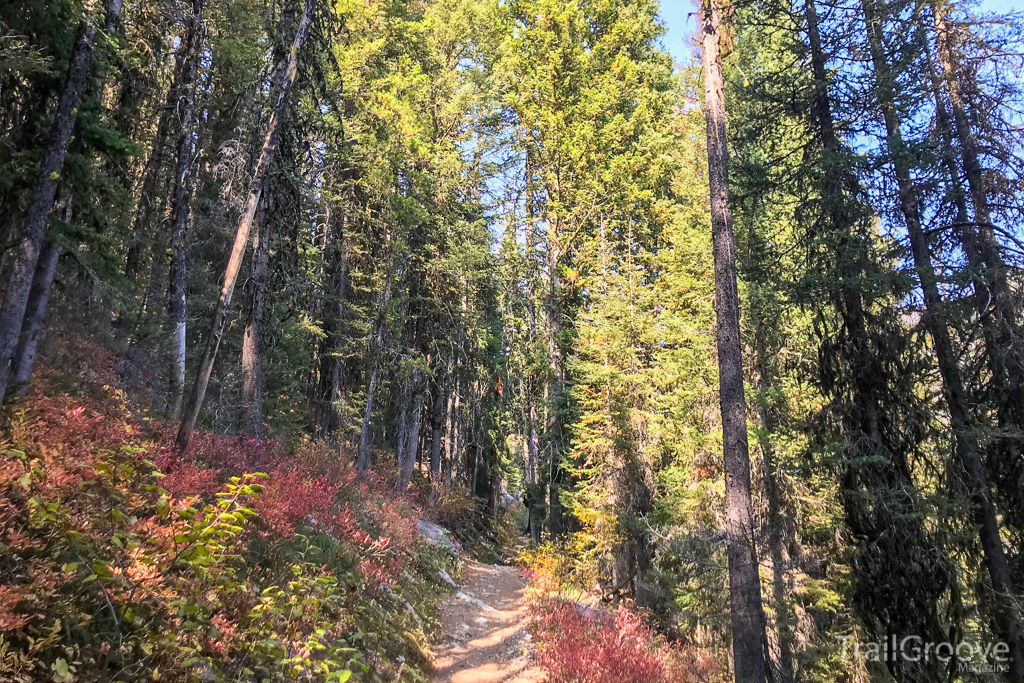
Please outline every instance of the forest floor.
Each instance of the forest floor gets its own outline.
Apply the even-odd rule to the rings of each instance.
[[[442,635],[436,653],[434,680],[440,683],[531,683],[543,681],[545,676],[530,658],[531,638],[526,628],[528,620],[527,602],[524,594],[527,584],[517,568],[482,564],[467,559],[465,573],[466,581],[459,591],[449,597],[442,606]]]

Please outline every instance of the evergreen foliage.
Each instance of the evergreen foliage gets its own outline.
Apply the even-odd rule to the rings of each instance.
[[[272,546],[295,535],[295,581],[278,581],[282,559],[255,557],[249,526],[275,523],[274,510],[239,503],[309,488],[312,474],[282,465],[311,447],[345,472],[328,509],[362,482],[382,498],[413,498],[487,537],[506,535],[505,518],[520,509],[529,567],[618,608],[639,640],[601,653],[621,669],[632,652],[649,660],[644,680],[674,680],[677,652],[700,652],[700,677],[786,681],[1018,680],[1024,673],[1024,370],[1021,16],[988,14],[961,0],[824,2],[701,0],[691,60],[673,64],[656,0],[27,0],[0,5],[0,383],[10,455],[0,469],[0,523],[28,528],[40,544],[2,541],[21,560],[0,561],[0,666],[42,667],[62,681],[91,675],[56,647],[99,658],[100,642],[136,605],[42,588],[78,614],[74,632],[51,611],[22,618],[34,580],[18,562],[55,571],[75,547],[74,527],[98,507],[30,496],[51,485],[48,445],[25,435],[25,422],[65,393],[90,401],[117,388],[125,409],[165,427],[183,418],[175,457],[161,431],[168,472],[276,472],[264,492],[248,479],[220,481],[228,495],[181,504],[169,522],[158,480],[141,485],[143,459],[108,439],[87,459],[108,468],[124,459],[133,470],[103,481],[104,491],[199,538],[201,518],[226,510],[239,524],[213,530],[210,559],[185,556],[175,580],[241,589],[247,575],[270,592],[244,618],[263,625],[306,589],[339,606],[345,589],[366,588],[375,568],[346,566],[342,583],[319,582],[305,558],[325,551],[316,524],[277,519]],[[218,658],[195,632],[176,641],[155,635],[171,607],[154,596],[128,651],[105,653],[98,680],[128,680],[157,658],[187,677],[183,648],[195,648],[213,675],[233,676],[244,668],[233,651]],[[838,638],[877,641],[910,636],[934,643],[1004,642],[1015,657],[1004,672],[970,673],[958,661],[850,658]],[[571,637],[611,639],[613,622],[582,618],[560,602],[545,654],[566,681],[594,663],[569,655]],[[313,677],[367,674],[344,650],[372,647],[340,631]],[[265,455],[235,467],[206,461],[211,437],[264,445]],[[345,529],[366,534],[340,562],[361,562],[374,553],[368,522]],[[105,521],[114,535],[147,549],[133,522]],[[284,673],[295,653],[268,650],[260,667]],[[126,554],[90,537],[88,552]],[[318,612],[299,635],[327,631]],[[231,611],[227,593],[205,615]]]

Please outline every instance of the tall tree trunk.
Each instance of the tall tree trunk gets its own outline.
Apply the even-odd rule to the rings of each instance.
[[[882,25],[872,0],[862,0],[869,48],[876,82],[878,104],[882,112],[887,134],[886,145],[895,172],[900,210],[909,234],[913,259],[925,302],[924,322],[932,339],[942,381],[954,439],[955,453],[968,478],[974,521],[978,526],[985,564],[994,593],[995,627],[1010,650],[1009,680],[1018,682],[1024,679],[1024,637],[1012,597],[1012,576],[1001,538],[995,509],[975,434],[975,426],[969,412],[957,358],[949,331],[944,320],[943,305],[933,265],[927,236],[922,226],[919,202],[899,129],[899,119],[889,77],[890,68],[881,37]]]
[[[705,0],[701,10],[703,33],[703,63],[712,230],[715,271],[718,358],[726,493],[726,540],[730,582],[731,618],[735,676],[737,683],[765,683],[768,679],[766,624],[762,603],[757,557],[753,534],[750,469],[747,435],[747,418],[744,392],[735,250],[728,184],[725,110],[720,42],[720,12],[714,0]]]
[[[979,155],[978,143],[966,111],[966,102],[961,87],[955,54],[955,41],[948,27],[944,0],[933,0],[931,4],[940,60],[945,77],[944,81],[952,109],[954,128],[959,141],[962,161],[974,209],[974,221],[979,240],[978,244],[986,265],[990,269],[991,285],[1001,299],[1008,295],[1005,268],[999,246],[993,235],[987,189],[983,176]]]
[[[267,172],[275,160],[280,136],[279,123],[285,114],[291,89],[298,71],[299,52],[309,33],[316,0],[306,0],[287,59],[277,66],[274,80],[275,98],[273,109],[267,124],[263,146],[250,186],[248,197],[241,214],[234,242],[225,272],[220,294],[213,316],[202,359],[177,437],[179,455],[183,455],[186,451],[202,405],[226,322],[231,299],[248,240],[248,235],[259,204]]]
[[[96,32],[94,17],[85,16],[72,49],[67,75],[52,128],[48,147],[42,161],[27,215],[26,225],[17,249],[14,264],[0,316],[0,401],[6,396],[7,386],[13,372],[13,363],[35,274],[58,184],[77,118],[82,91],[89,73]],[[115,21],[120,12],[122,0],[108,0],[106,7],[106,22]]]
[[[459,363],[456,363],[456,374],[454,390],[449,406],[448,418],[446,430],[446,451],[447,459],[445,464],[446,468],[445,477],[447,485],[451,486],[455,478],[457,467],[462,461],[461,452],[463,445],[461,441],[462,434],[461,423],[463,381],[459,369]]]
[[[350,273],[348,238],[346,230],[348,223],[347,214],[339,217],[333,217],[331,223],[333,228],[329,244],[325,245],[325,251],[328,255],[328,274],[323,314],[325,336],[318,358],[318,383],[316,400],[317,426],[322,435],[329,437],[343,427],[350,427],[351,418],[343,410],[343,403],[350,386],[358,380],[359,371],[351,358],[351,345],[357,336],[352,327],[351,303],[353,296]]]
[[[373,463],[372,452],[373,439],[372,428],[372,414],[380,380],[382,358],[383,354],[387,327],[387,312],[390,304],[391,288],[391,282],[389,278],[382,295],[379,307],[376,334],[370,345],[371,361],[370,377],[368,382],[365,406],[361,425],[360,438],[357,455],[357,472],[361,473],[370,469]]]
[[[813,226],[824,248],[815,267],[837,267],[826,305],[836,309],[842,323],[822,352],[824,362],[819,364],[819,381],[842,415],[840,437],[845,450],[841,478],[841,491],[847,526],[858,540],[856,549],[859,555],[854,586],[854,606],[873,637],[919,637],[937,642],[946,636],[939,625],[937,601],[950,582],[951,565],[928,534],[907,458],[916,443],[904,440],[900,412],[913,388],[905,375],[900,340],[907,335],[886,302],[902,295],[890,288],[875,291],[864,283],[883,282],[888,276],[873,253],[874,211],[866,204],[854,170],[855,159],[836,134],[829,91],[830,80],[814,0],[806,0],[805,7],[812,70],[815,81],[811,112],[812,129],[821,148],[822,182],[820,224]],[[942,675],[937,662],[890,661],[886,663],[897,680],[927,680]],[[906,588],[893,596],[878,593],[879,581],[895,581]]]
[[[431,483],[436,486],[440,483],[441,467],[441,450],[444,431],[446,399],[444,389],[445,384],[441,379],[435,383],[434,394],[430,415],[431,423],[431,439],[430,470]]]
[[[13,382],[16,388],[15,396],[23,396],[27,394],[39,343],[42,339],[49,302],[62,250],[59,244],[51,240],[46,243],[40,256],[30,295],[22,331],[15,357]],[[63,223],[70,224],[73,212],[73,196],[65,191],[62,199],[58,199],[58,205],[63,205],[61,209]]]
[[[29,299],[26,316],[15,358],[13,382],[16,388],[16,395],[23,396],[27,394],[39,343],[42,339],[51,291],[62,250],[58,243],[50,241],[46,243],[41,254]]]
[[[548,530],[553,541],[561,532],[561,506],[559,502],[560,457],[564,449],[563,426],[563,408],[565,388],[565,371],[562,344],[562,317],[563,313],[562,288],[559,269],[562,252],[560,237],[562,233],[560,215],[550,213],[547,218],[548,227],[546,236],[544,269],[547,282],[545,300],[546,330],[548,346],[548,363],[550,374],[547,389],[547,411],[544,434],[546,447],[549,452],[546,488]]]
[[[526,475],[528,519],[530,536],[534,543],[540,543],[541,535],[540,505],[538,503],[539,483],[538,472],[540,457],[540,445],[539,441],[537,401],[527,383],[526,430],[525,436],[527,451]]]
[[[988,388],[993,397],[1001,436],[990,445],[987,464],[1001,497],[1008,526],[1020,533],[1024,530],[1024,503],[1020,486],[1024,478],[1024,460],[1021,455],[1024,438],[1024,403],[1020,400],[1024,387],[1024,357],[1021,350],[1021,330],[1001,248],[994,236],[986,185],[979,156],[979,145],[967,112],[955,39],[948,24],[945,0],[932,0],[931,5],[939,57],[944,77],[942,82],[949,97],[956,138],[973,205],[973,225],[964,221],[959,231],[972,268],[986,348],[986,359],[991,375]]]
[[[263,438],[263,369],[260,339],[264,316],[265,294],[265,283],[269,262],[269,230],[270,204],[273,198],[268,196],[262,206],[255,224],[254,246],[249,283],[251,289],[246,316],[246,324],[243,334],[241,365],[242,375],[241,405],[243,429],[249,436],[259,439]]]
[[[372,367],[368,384],[364,412],[361,424],[360,438],[357,456],[357,472],[361,473],[370,469],[373,463],[372,452],[373,437],[372,432],[372,415],[381,372],[380,357],[382,351],[375,343],[373,352],[374,356],[371,362]],[[382,342],[379,338],[383,335],[379,333],[378,340]],[[380,327],[383,329],[383,322]]]
[[[395,492],[402,495],[408,488],[415,466],[418,450],[423,411],[424,395],[423,378],[424,374],[418,365],[414,365],[408,376],[403,381],[402,393],[404,397],[397,435],[397,455],[399,475],[395,485]]]
[[[984,263],[986,287],[991,290],[993,309],[991,313],[999,327],[1000,340],[993,340],[996,344],[1011,343],[1017,329],[1013,310],[1012,297],[1006,275],[1006,266],[999,245],[994,236],[986,187],[979,158],[978,144],[967,113],[955,56],[954,40],[950,33],[942,0],[936,0],[931,3],[940,61],[943,71],[943,83],[951,104],[954,133],[958,141],[962,165],[966,176],[974,210],[974,226],[966,226],[962,232],[974,233],[964,241],[964,247],[972,258]],[[937,97],[937,110],[941,116],[944,129],[948,132],[947,115],[941,101]],[[1007,369],[998,366],[992,370],[997,373],[997,381],[1008,381],[1002,375]],[[998,360],[1003,354],[994,353]]]
[[[182,125],[175,169],[172,205],[171,256],[168,296],[168,314],[173,330],[171,381],[172,401],[172,413],[176,419],[180,417],[185,383],[187,306],[188,254],[187,238],[190,202],[192,193],[192,165],[195,153],[195,135],[197,123],[195,102],[198,84],[199,64],[205,30],[202,16],[204,0],[193,0],[192,13],[188,18],[182,50],[183,57],[182,80],[176,104]]]

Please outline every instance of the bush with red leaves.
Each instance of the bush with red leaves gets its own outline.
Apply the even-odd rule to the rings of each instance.
[[[549,683],[620,683],[625,680],[634,683],[682,683],[686,681],[707,681],[710,677],[707,663],[676,646],[669,645],[655,635],[636,612],[624,608],[612,613],[599,610],[584,609],[575,603],[549,602],[542,607],[537,607],[531,628],[538,642],[539,663],[547,674]]]
[[[310,680],[328,680],[328,673],[354,668],[354,680],[367,680],[382,672],[390,649],[399,668],[418,655],[408,646],[409,615],[381,608],[417,568],[419,548],[415,512],[405,498],[394,498],[384,480],[356,475],[349,456],[320,444],[304,443],[291,454],[274,442],[196,434],[187,461],[175,457],[173,425],[160,424],[130,410],[120,393],[109,389],[104,401],[36,394],[18,405],[0,447],[0,595],[0,655],[0,680],[30,681],[47,671],[84,681],[142,679],[183,680],[194,678],[196,667],[233,681],[255,665],[283,674],[300,668]],[[373,667],[360,663],[361,650],[375,653]]]

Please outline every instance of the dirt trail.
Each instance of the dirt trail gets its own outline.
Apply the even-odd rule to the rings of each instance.
[[[526,630],[527,617],[526,604],[523,593],[526,583],[516,568],[486,565],[466,560],[466,582],[457,593],[447,598],[442,607],[442,636],[436,652],[434,680],[440,683],[535,683],[545,680],[542,673],[529,658],[530,637]]]

